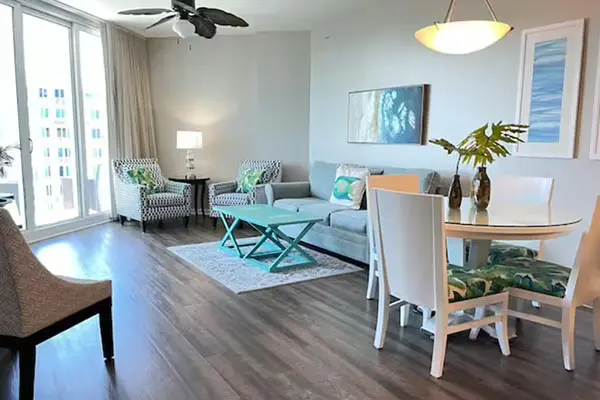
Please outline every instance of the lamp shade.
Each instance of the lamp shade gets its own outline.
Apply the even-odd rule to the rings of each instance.
[[[190,131],[177,131],[177,149],[182,149],[186,150],[193,149],[203,149],[203,136],[202,132]]]
[[[459,55],[472,53],[486,48],[500,40],[512,31],[512,27],[505,23],[494,21],[455,21],[435,24],[422,29],[416,32],[415,37],[425,46],[435,51],[442,53]]]

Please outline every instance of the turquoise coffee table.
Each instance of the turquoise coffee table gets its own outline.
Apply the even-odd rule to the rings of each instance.
[[[280,209],[266,205],[243,205],[245,206],[215,207],[215,211],[219,212],[227,231],[220,244],[220,248],[235,255],[260,268],[269,272],[277,272],[294,268],[302,268],[312,266],[318,262],[299,245],[302,239],[316,223],[323,220],[308,213],[299,213]],[[261,233],[260,239],[253,243],[239,243],[235,236],[235,230],[240,222],[245,222]],[[280,230],[280,226],[302,224],[306,226],[295,239],[290,238]],[[280,265],[286,257],[294,260],[296,262]],[[233,223],[229,224],[226,217],[234,217]],[[246,247],[252,247],[247,253],[242,250]],[[269,263],[264,258],[275,259]]]

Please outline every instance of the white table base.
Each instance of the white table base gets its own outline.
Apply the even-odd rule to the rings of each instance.
[[[451,264],[472,269],[476,269],[487,264],[488,257],[491,245],[491,240],[472,240],[468,241],[464,239],[448,237],[447,240],[447,246],[449,262]],[[469,247],[467,252],[467,245],[470,241]]]

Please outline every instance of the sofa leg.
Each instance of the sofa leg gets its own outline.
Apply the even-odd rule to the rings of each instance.
[[[142,221],[140,221],[141,229],[144,234],[146,231],[146,222]]]
[[[188,216],[184,217],[184,224],[185,228],[188,228],[189,224],[190,218],[191,217]]]
[[[218,219],[214,217],[212,219],[212,224],[213,228],[216,228],[217,226]]]

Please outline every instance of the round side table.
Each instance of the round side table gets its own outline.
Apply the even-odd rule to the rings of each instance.
[[[190,184],[194,187],[194,196],[195,194],[194,206],[197,219],[198,217],[198,190],[201,186],[200,202],[201,200],[202,217],[205,218],[205,212],[204,201],[206,193],[207,182],[210,181],[210,177],[198,177],[194,178],[176,177],[170,177],[169,180],[175,182]]]

